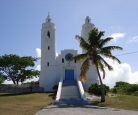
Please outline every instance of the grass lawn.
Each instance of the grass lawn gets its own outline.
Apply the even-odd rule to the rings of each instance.
[[[98,105],[102,106],[106,106],[120,109],[135,110],[137,110],[138,112],[138,96],[126,95],[119,95],[121,96],[110,97],[106,97],[106,102],[105,103],[101,103]]]
[[[53,94],[51,93],[37,93],[15,94],[4,94],[0,93],[0,115],[33,115],[38,111],[49,104],[52,103],[53,99],[51,98],[53,98]]]
[[[53,94],[51,93],[38,93],[14,94],[4,94],[0,93],[0,115],[33,115],[38,111],[44,107],[45,107],[49,104],[53,102]],[[97,105],[102,106],[106,106],[120,109],[137,110],[138,110],[138,96],[124,95],[120,96],[110,97],[106,97],[106,102],[104,103],[100,103]]]

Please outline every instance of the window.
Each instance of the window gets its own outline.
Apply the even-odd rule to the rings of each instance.
[[[49,62],[47,62],[47,66],[49,66]]]
[[[47,35],[50,39],[50,32],[48,30]]]
[[[64,58],[62,58],[62,63],[64,63]]]
[[[65,59],[68,61],[72,59],[73,58],[73,54],[69,53],[65,55]]]
[[[50,46],[48,46],[48,50],[50,50]]]

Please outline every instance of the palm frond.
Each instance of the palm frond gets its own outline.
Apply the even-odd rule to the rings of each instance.
[[[105,32],[103,31],[101,31],[99,32],[97,37],[100,39],[101,39],[102,35],[103,37]]]
[[[103,55],[108,58],[116,61],[120,64],[121,62],[118,58],[112,55],[111,55],[105,54],[107,55]]]
[[[111,37],[107,37],[109,38],[102,39],[100,40],[100,44],[99,45],[101,48],[114,38]]]
[[[100,62],[102,61],[99,61],[98,66],[98,68],[102,71],[103,75],[103,80],[105,78],[105,74],[104,65]]]
[[[97,45],[98,42],[100,38],[98,35],[99,35],[99,32],[97,28],[95,28],[90,31],[88,40],[91,45],[92,46]]]
[[[78,54],[78,55],[73,57],[72,60],[77,60],[75,61],[79,62],[86,59],[87,58],[87,54],[86,53],[84,54]]]
[[[98,56],[98,59],[102,62],[104,63],[102,64],[106,65],[104,66],[108,68],[108,70],[113,70],[112,66],[107,63],[101,56]]]
[[[101,50],[111,50],[109,51],[114,50],[123,50],[123,48],[118,46],[109,46],[101,48]]]
[[[77,38],[80,42],[80,47],[86,50],[90,49],[89,48],[89,44],[83,39],[85,38],[80,37],[82,36],[76,35],[76,40]]]
[[[81,77],[81,81],[84,81],[82,82],[86,81],[86,76],[88,69],[89,71],[90,64],[89,59],[86,59],[82,64],[81,68],[81,72],[80,77]]]
[[[107,55],[105,54],[111,55],[112,54],[110,50],[106,49],[99,49],[101,50],[97,53],[100,55]]]

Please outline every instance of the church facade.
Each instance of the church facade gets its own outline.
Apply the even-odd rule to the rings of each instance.
[[[57,57],[56,54],[55,42],[56,40],[56,32],[55,25],[52,21],[50,16],[48,15],[45,22],[42,24],[41,35],[41,69],[39,81],[40,87],[44,88],[44,91],[51,91],[53,90],[53,86],[58,85],[60,79],[67,80],[76,80],[80,79],[80,70],[81,64],[77,62],[76,61],[76,60],[69,62],[68,60],[72,57],[77,55],[78,54],[77,50],[71,49],[66,49],[62,50],[60,54]],[[88,72],[87,73],[87,80],[83,85],[84,90],[87,90],[92,83],[99,83],[97,74],[96,69],[92,64]],[[94,26],[91,22],[91,19],[87,16],[85,20],[85,22],[82,26],[81,35],[87,42],[88,38],[88,35],[90,31],[91,30],[95,27]],[[82,50],[82,52],[86,52],[84,51]],[[66,42],[68,41],[63,41]]]

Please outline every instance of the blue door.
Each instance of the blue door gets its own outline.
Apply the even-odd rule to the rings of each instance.
[[[74,80],[74,70],[68,69],[66,69],[65,72],[65,80]]]

